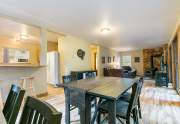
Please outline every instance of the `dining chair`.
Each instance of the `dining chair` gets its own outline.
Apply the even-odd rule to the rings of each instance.
[[[81,113],[80,110],[82,102],[81,104],[81,102],[84,97],[83,93],[80,91],[76,91],[78,90],[64,88],[65,96],[66,96],[65,98],[67,101],[68,99],[70,103],[68,104],[66,104],[66,109],[70,109],[67,111],[71,111],[77,108],[78,108],[79,115]],[[77,81],[77,78],[72,76],[73,75],[68,75],[61,77],[63,78],[63,82],[64,84],[67,83],[72,83],[73,81]],[[97,102],[95,97],[92,97],[91,100],[91,105],[92,107],[96,107]],[[70,122],[70,116],[68,115],[65,116],[69,116],[69,118],[68,122]]]
[[[73,81],[77,81],[77,78],[75,76],[71,75],[67,75],[62,77],[63,79],[63,83],[68,83]]]
[[[65,84],[65,83],[71,83],[72,81],[76,81],[77,79],[77,78],[71,75],[67,75],[62,77],[63,78],[63,82]],[[73,99],[76,98],[76,95],[79,95],[77,93],[74,93],[74,94],[71,92],[70,97],[72,97],[72,99],[70,98],[71,100]],[[72,105],[73,103],[71,102],[71,105],[70,105],[70,111],[74,110],[75,108],[77,108],[76,106]],[[65,94],[67,91],[65,90]],[[74,100],[73,100],[74,101]]]
[[[95,78],[96,76],[96,72],[87,72],[85,75],[86,79]]]
[[[130,102],[131,94],[132,93],[126,92],[123,94],[122,95],[120,98],[120,100],[127,101],[125,102]],[[140,95],[139,93],[138,100],[138,105],[139,117],[142,118],[141,108],[140,101]],[[144,81],[143,77],[140,77],[139,79],[141,83],[142,81],[142,86],[144,82]],[[140,90],[140,92],[141,92],[141,91]]]
[[[130,101],[129,103],[125,101],[120,100],[120,99],[116,101],[116,118],[122,123],[124,122],[120,119],[124,119],[126,120],[126,124],[130,124],[131,117],[133,117],[134,122],[139,123],[138,114],[138,109],[137,111],[138,107],[137,103],[138,101],[138,97],[140,93],[140,91],[142,87],[142,82],[141,82],[138,80],[137,82],[133,84],[132,88],[132,92],[131,96]],[[101,120],[101,114],[105,114],[106,112],[108,115],[108,100],[107,100],[103,102],[102,102],[98,108],[98,110],[97,123],[100,124]]]
[[[33,97],[28,96],[21,116],[20,123],[18,124],[59,124],[61,123],[62,113],[57,111],[54,107],[47,103],[37,99]]]
[[[71,75],[63,76],[63,83],[70,83],[74,81],[77,81],[77,78]],[[71,101],[76,101],[72,99],[76,99],[78,95],[78,93],[74,91],[74,92],[71,92],[70,96],[71,98],[70,99],[71,99]],[[71,105],[71,110],[75,109],[76,108],[78,108],[72,105]],[[96,100],[94,104],[96,104]],[[94,100],[94,99],[91,99]],[[93,97],[93,98],[95,98]],[[65,91],[66,92],[66,91]],[[80,95],[80,94],[79,94]],[[72,104],[73,104],[73,103]]]
[[[6,101],[3,109],[3,113],[6,120],[8,124],[15,124],[18,114],[18,113],[20,109],[21,104],[25,93],[25,90],[23,90],[19,87],[15,85],[12,85]]]

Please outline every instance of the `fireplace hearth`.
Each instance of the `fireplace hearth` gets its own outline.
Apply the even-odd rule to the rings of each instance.
[[[154,78],[155,76],[156,71],[158,71],[158,68],[160,68],[160,65],[162,54],[155,54],[157,55],[152,55],[150,58],[150,68],[145,70],[144,75],[146,77],[150,78]],[[159,67],[155,67],[158,66],[159,66]],[[158,63],[160,64],[157,64]]]

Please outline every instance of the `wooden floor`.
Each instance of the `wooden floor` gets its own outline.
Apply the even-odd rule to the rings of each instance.
[[[142,112],[143,118],[140,120],[141,124],[180,124],[180,98],[176,91],[170,88],[160,87],[155,87],[154,82],[153,80],[145,80],[145,82],[142,91],[141,100]],[[48,86],[48,91],[49,95],[44,97],[39,98],[42,99],[53,105],[57,110],[62,112],[63,113],[62,124],[64,124],[64,108],[65,104],[64,101],[64,96],[63,89],[59,88],[55,88],[51,86]],[[79,117],[78,112],[79,111],[75,110],[71,113],[71,119],[74,121],[71,123],[75,124],[79,124]]]

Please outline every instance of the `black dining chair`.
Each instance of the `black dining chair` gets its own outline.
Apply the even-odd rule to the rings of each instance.
[[[70,83],[74,81],[77,81],[77,78],[71,75],[65,75],[67,76],[63,76],[63,83],[65,84],[66,83]],[[71,97],[73,98],[69,98],[73,100],[74,99],[77,97],[78,93],[71,93],[70,96]],[[71,110],[75,109],[76,107],[75,106],[71,106]],[[94,77],[94,75],[91,75],[91,77]],[[66,91],[65,90],[65,92],[66,92]],[[95,102],[96,102],[96,101],[95,100]],[[72,102],[72,104],[73,104],[73,103]]]
[[[12,85],[6,101],[3,109],[3,113],[6,120],[8,124],[15,124],[18,114],[18,113],[20,109],[21,103],[22,103],[25,92],[25,90],[23,90],[19,87],[15,85]]]
[[[68,83],[73,81],[77,81],[77,77],[76,77],[72,75],[67,75],[62,77],[63,81],[63,83]]]
[[[80,110],[81,102],[84,97],[83,93],[80,91],[79,92],[76,90],[72,90],[74,89],[69,90],[65,88],[64,87],[65,97],[66,95],[65,99],[68,99],[70,102],[70,104],[65,106],[69,106],[70,106],[70,110],[67,111],[71,111],[77,108],[78,108],[79,114],[80,112]],[[63,78],[63,82],[64,84],[67,83],[72,83],[73,81],[77,81],[77,78],[71,75],[67,75],[62,77]],[[96,107],[97,101],[95,97],[92,97],[91,100],[91,105],[92,107]],[[70,122],[70,118],[68,121]],[[69,96],[69,98],[66,97]],[[67,110],[68,107],[66,107]],[[71,117],[68,115],[67,115],[67,116]]]
[[[125,102],[130,102],[131,94],[132,93],[126,92],[123,94],[122,95],[120,98],[120,100],[127,101]],[[141,108],[140,101],[140,95],[139,93],[138,100],[138,105],[139,117],[142,118]],[[141,81],[143,85],[144,81],[143,77],[140,77],[139,81],[140,79],[140,83]]]
[[[138,80],[132,87],[132,92],[131,96],[130,101],[129,103],[125,101],[119,100],[117,100],[116,105],[116,118],[122,123],[124,122],[120,119],[124,119],[126,120],[126,124],[130,124],[131,117],[133,117],[134,122],[139,123],[138,114],[138,104],[137,106],[138,102],[138,97],[140,93],[140,91],[142,87],[142,82],[141,82]],[[98,108],[98,110],[97,123],[100,124],[101,120],[101,114],[105,114],[107,113],[108,115],[108,100],[107,100],[103,102],[102,102]]]
[[[54,107],[47,103],[39,100],[35,98],[28,96],[21,116],[20,123],[18,124],[61,124],[62,113],[58,112]]]
[[[77,81],[77,78],[71,75],[67,75],[62,77],[63,81],[64,84],[69,83],[71,83],[73,81]],[[77,97],[75,96],[79,94],[77,93],[71,93],[70,95],[71,99],[70,97],[71,100]],[[71,101],[70,110],[70,111],[75,110],[73,109],[78,108],[74,105],[73,104]],[[67,92],[65,89],[65,94]],[[73,101],[74,101],[75,100],[73,100]]]
[[[78,108],[78,113],[81,114],[81,102],[84,97],[84,95],[81,91],[73,90],[75,89],[64,88],[65,97],[65,101],[69,101],[66,103],[65,110],[66,110],[65,114],[66,120],[65,118],[66,123],[70,124],[69,123],[71,122],[70,113],[73,110],[77,108]],[[64,84],[68,84],[74,82],[72,81],[77,81],[77,78],[71,75],[67,75],[62,77],[63,81]]]
[[[94,72],[88,72],[84,75],[86,75],[86,79],[95,78],[96,76]]]

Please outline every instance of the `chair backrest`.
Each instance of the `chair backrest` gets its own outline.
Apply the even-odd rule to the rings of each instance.
[[[122,66],[121,68],[128,71],[131,71],[133,69],[129,66]]]
[[[144,83],[144,78],[142,77],[140,77],[139,79],[139,83],[140,82],[142,83],[142,87]],[[142,88],[141,86],[140,92],[139,96],[141,94]]]
[[[86,75],[86,79],[93,78],[95,78],[96,77],[96,73],[94,72],[87,72]]]
[[[130,116],[130,114],[135,107],[137,107],[138,103],[138,101],[141,91],[142,87],[142,83],[143,83],[141,79],[141,78],[135,82],[132,87],[132,92],[129,104],[128,111],[128,116]]]
[[[5,104],[3,109],[3,113],[5,117],[8,124],[15,124],[16,119],[21,105],[25,92],[25,90],[23,90],[19,87],[15,85],[12,85],[9,93]]]
[[[39,100],[35,98],[29,96],[28,98],[27,96],[27,100],[26,102],[21,116],[20,123],[21,124],[59,124],[61,123],[62,113],[58,112],[54,107],[47,103]]]
[[[63,83],[69,83],[73,81],[76,81],[78,79],[74,76],[70,75],[67,75],[62,77],[63,81]]]
[[[64,88],[65,98],[65,99],[69,99],[70,100],[70,104],[74,106],[78,106],[79,104],[82,100],[84,96],[82,92],[81,91],[80,89],[79,91],[72,89],[74,88],[70,89],[72,88]],[[63,76],[63,83],[71,83],[73,81],[77,81],[77,78],[72,76],[73,75],[66,75],[68,76]]]

